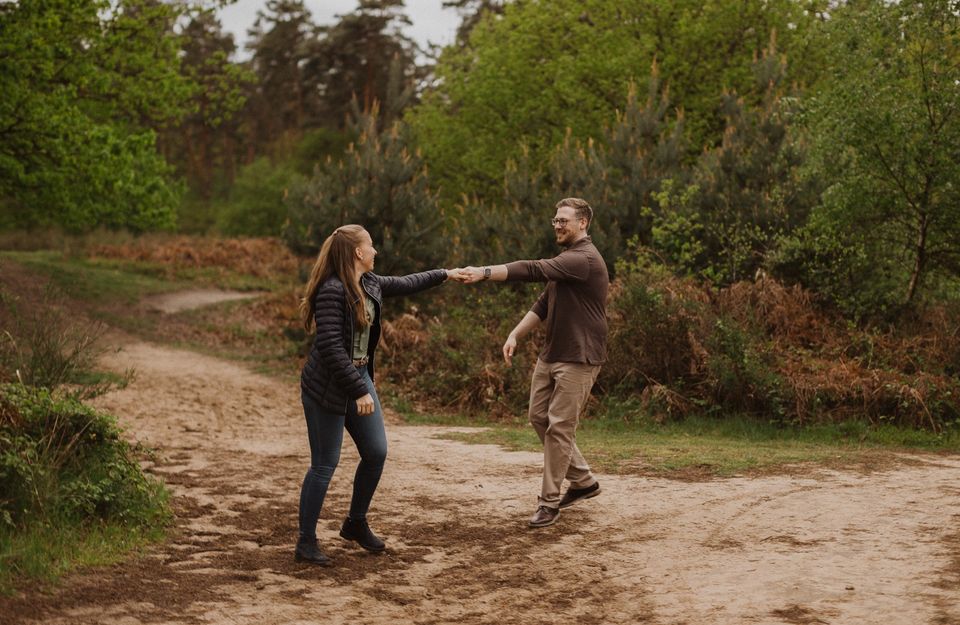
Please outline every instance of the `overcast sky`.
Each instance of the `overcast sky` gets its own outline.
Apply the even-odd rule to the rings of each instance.
[[[429,43],[445,45],[453,42],[460,19],[456,10],[442,8],[442,0],[405,0],[406,13],[413,23],[404,32],[426,50]],[[241,58],[246,58],[248,54],[244,51],[247,30],[253,25],[258,10],[262,10],[267,0],[238,0],[221,10],[219,16],[224,29],[233,34]],[[311,13],[313,22],[317,24],[334,24],[337,20],[337,15],[348,13],[356,9],[358,5],[357,0],[305,0],[304,4]]]

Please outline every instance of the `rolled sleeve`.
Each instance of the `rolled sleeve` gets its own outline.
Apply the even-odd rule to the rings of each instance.
[[[547,318],[549,307],[549,288],[546,288],[541,294],[530,310],[542,320]]]

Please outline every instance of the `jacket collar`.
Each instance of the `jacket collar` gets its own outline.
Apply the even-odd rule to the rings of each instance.
[[[591,235],[586,235],[568,246],[562,246],[566,250],[573,249],[587,245],[592,243]]]

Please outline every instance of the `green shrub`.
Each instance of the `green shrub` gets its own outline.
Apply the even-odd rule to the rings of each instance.
[[[782,422],[787,414],[782,398],[784,384],[777,372],[776,353],[764,345],[745,326],[730,318],[720,318],[716,322],[707,343],[707,379],[717,407],[721,406],[727,410],[761,415],[767,420]]]
[[[243,168],[236,181],[229,197],[219,209],[216,221],[216,230],[222,234],[234,236],[279,236],[287,220],[288,210],[285,201],[292,188],[301,185],[304,177],[298,173],[291,162],[275,163],[264,156]]]
[[[681,385],[691,372],[691,363],[699,359],[702,350],[696,337],[704,335],[700,328],[708,311],[698,294],[689,285],[674,277],[662,267],[651,263],[645,258],[638,256],[631,260],[621,260],[617,266],[618,279],[613,288],[613,296],[608,308],[610,323],[608,342],[608,362],[601,371],[600,380],[601,386],[621,392],[640,392],[651,384]]]
[[[834,306],[848,318],[856,322],[894,318],[902,307],[901,295],[897,287],[902,278],[890,263],[880,261],[877,255],[860,241],[831,227],[813,222],[792,235],[782,237],[766,261],[767,268],[777,278],[789,284],[800,284]]]
[[[7,526],[18,528],[46,519],[69,518],[83,522],[108,521],[150,526],[166,518],[166,494],[160,482],[143,474],[136,458],[134,448],[121,438],[120,431],[113,417],[84,405],[73,398],[56,399],[48,390],[31,388],[18,384],[2,384],[0,388],[0,515]]]

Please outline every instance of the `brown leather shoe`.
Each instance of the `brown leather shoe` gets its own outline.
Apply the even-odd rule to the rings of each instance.
[[[566,508],[583,499],[593,498],[601,493],[599,483],[595,482],[593,485],[582,488],[569,488],[560,500],[559,507]]]
[[[558,518],[560,513],[559,508],[551,508],[541,505],[529,520],[529,526],[536,528],[545,527],[554,524]]]

